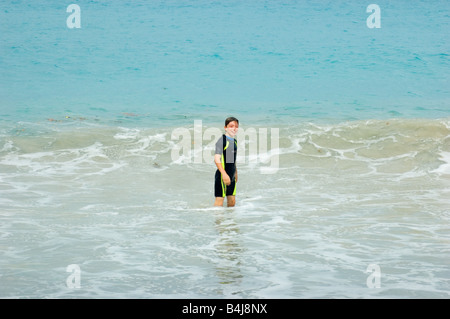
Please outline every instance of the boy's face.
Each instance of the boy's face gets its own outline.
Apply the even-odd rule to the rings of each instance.
[[[228,123],[228,125],[224,127],[225,129],[225,130],[229,136],[234,138],[238,131],[239,125],[236,121],[231,121],[233,122]]]

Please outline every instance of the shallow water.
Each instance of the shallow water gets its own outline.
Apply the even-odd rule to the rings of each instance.
[[[449,209],[449,122],[445,120],[375,120],[323,126],[311,123],[279,127],[279,148],[252,161],[249,146],[253,141],[245,128],[241,128],[239,175],[237,205],[233,208],[213,208],[213,162],[194,163],[194,153],[178,162],[172,160],[172,149],[179,139],[173,139],[169,129],[134,129],[115,127],[67,127],[55,123],[52,130],[38,136],[31,134],[2,135],[0,148],[1,234],[1,295],[6,298],[25,297],[70,298],[75,297],[150,298],[379,298],[449,298]],[[381,270],[381,288],[369,289],[367,266],[377,264]],[[71,274],[65,268],[73,263],[80,267],[80,289],[70,289],[65,282]],[[276,156],[279,164],[275,170],[264,171],[270,164]],[[203,141],[202,152],[209,152],[209,141]]]

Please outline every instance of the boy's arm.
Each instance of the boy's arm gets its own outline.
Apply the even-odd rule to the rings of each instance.
[[[216,165],[222,176],[222,178],[226,185],[228,185],[231,183],[231,179],[230,178],[223,167],[221,161],[221,155],[219,154],[215,154],[214,159]]]

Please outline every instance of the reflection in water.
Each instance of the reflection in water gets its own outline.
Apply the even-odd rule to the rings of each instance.
[[[228,211],[222,211],[216,214],[216,227],[220,236],[215,247],[219,261],[216,267],[216,273],[220,283],[220,292],[224,295],[224,291],[227,287],[234,288],[240,285],[243,276],[241,272],[241,259],[240,259],[243,249],[239,244],[239,228],[232,216],[232,212]]]

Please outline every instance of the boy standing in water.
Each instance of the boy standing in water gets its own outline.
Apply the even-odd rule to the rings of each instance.
[[[231,207],[235,205],[236,184],[238,179],[236,164],[237,148],[237,142],[235,138],[239,127],[239,121],[234,117],[230,117],[225,120],[225,133],[216,143],[214,160],[217,167],[215,175],[215,201],[214,206],[223,206],[225,195],[227,198],[227,206]]]

